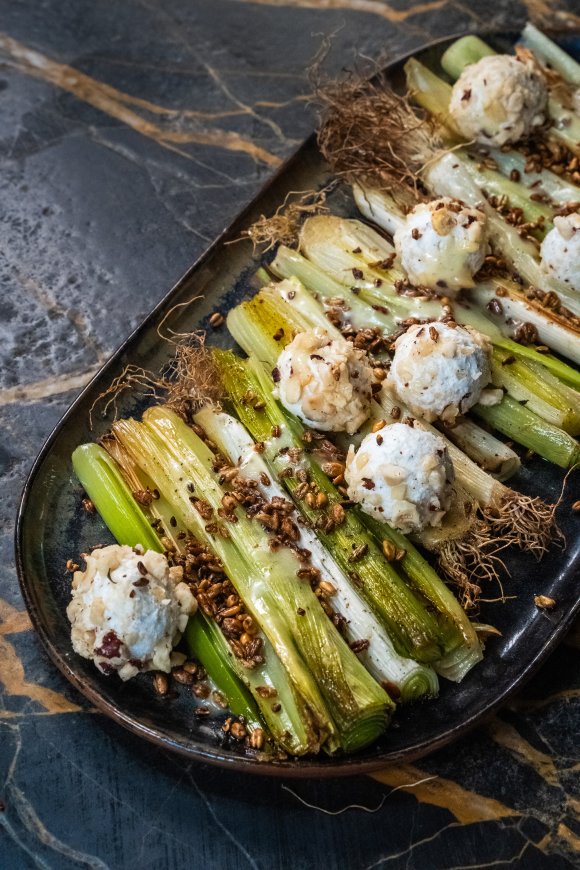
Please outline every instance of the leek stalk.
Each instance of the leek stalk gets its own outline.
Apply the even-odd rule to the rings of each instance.
[[[566,81],[575,88],[580,87],[580,65],[565,51],[528,21],[522,33],[522,43],[534,53],[544,64],[549,66],[558,73]]]
[[[525,406],[506,394],[498,405],[485,407],[479,404],[474,406],[473,412],[494,428],[551,462],[563,468],[570,468],[580,463],[580,447],[574,439],[561,429],[543,420]]]
[[[476,463],[485,471],[502,481],[507,480],[517,472],[521,465],[520,460],[516,453],[509,447],[490,433],[478,426],[471,420],[464,420],[454,426],[445,429],[445,435],[472,460]]]
[[[95,507],[114,537],[119,543],[134,547],[139,545],[146,549],[163,552],[163,546],[143,512],[138,505],[114,461],[102,447],[92,442],[78,447],[72,454],[72,463],[75,474]]]
[[[519,402],[525,402],[528,408],[544,420],[562,429],[572,435],[580,435],[580,394],[564,385],[540,364],[524,359],[518,359],[502,349],[496,348],[492,351],[491,366],[493,383],[506,389],[509,395]]]

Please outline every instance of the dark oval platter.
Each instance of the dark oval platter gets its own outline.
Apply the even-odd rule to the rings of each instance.
[[[171,355],[171,347],[158,337],[158,326],[183,332],[206,326],[212,311],[224,311],[254,292],[249,281],[257,266],[249,242],[228,245],[262,214],[271,214],[289,192],[319,188],[330,179],[312,135],[235,221],[199,259],[86,387],[50,436],[31,470],[19,508],[16,536],[17,564],[23,595],[34,626],[53,661],[74,686],[103,712],[132,732],[192,759],[261,774],[308,777],[358,774],[423,756],[463,735],[500,705],[531,676],[569,628],[580,603],[576,585],[580,560],[578,522],[569,509],[561,510],[559,520],[568,542],[566,550],[552,550],[539,565],[530,554],[516,552],[505,558],[512,576],[505,584],[507,602],[482,604],[479,619],[497,626],[502,635],[488,641],[485,659],[458,685],[442,682],[440,698],[399,710],[395,724],[380,741],[353,756],[334,758],[321,757],[263,763],[245,755],[243,748],[225,741],[220,716],[202,721],[193,714],[195,700],[186,691],[172,701],[163,700],[153,691],[151,675],[143,675],[125,684],[116,678],[102,676],[91,663],[73,654],[65,609],[69,599],[70,577],[64,570],[67,559],[111,538],[99,517],[81,511],[81,488],[72,473],[70,457],[75,447],[100,435],[109,425],[97,415],[91,431],[88,414],[94,402],[129,363],[158,372]],[[561,491],[563,473],[539,459],[526,463],[513,482],[515,488],[556,502]],[[331,209],[354,217],[357,211],[345,190],[332,194]],[[138,413],[146,402],[126,391],[119,399],[119,415]],[[428,63],[438,60],[451,38],[415,53]],[[553,597],[558,604],[550,613],[536,609],[533,596],[540,593]],[[496,48],[506,50],[516,37],[501,33],[491,39]],[[394,83],[400,79],[404,57],[386,70]],[[213,343],[229,343],[225,327],[210,334]],[[562,45],[577,57],[580,53],[579,40],[568,38]],[[499,590],[489,588],[489,598],[497,597]]]

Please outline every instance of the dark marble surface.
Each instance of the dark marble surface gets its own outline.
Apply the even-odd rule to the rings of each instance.
[[[304,71],[326,34],[336,32],[328,66],[336,70],[351,61],[355,49],[376,58],[394,56],[440,35],[483,27],[519,27],[529,15],[556,29],[580,27],[580,4],[530,0],[526,3],[382,0],[183,0],[128,0],[0,1],[0,471],[2,475],[0,609],[0,868],[96,868],[361,868],[384,867],[446,870],[489,867],[564,868],[580,865],[580,631],[573,632],[522,695],[490,723],[460,743],[413,766],[387,770],[375,779],[291,783],[240,776],[183,762],[142,743],[88,708],[52,667],[32,631],[19,594],[12,554],[13,520],[25,474],[46,435],[89,376],[255,192],[313,126]]]

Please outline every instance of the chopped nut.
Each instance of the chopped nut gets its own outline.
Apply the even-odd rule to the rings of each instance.
[[[335,478],[340,476],[344,474],[345,468],[344,464],[337,462],[326,462],[321,465],[322,470],[325,474],[331,478]]]
[[[166,674],[161,672],[157,672],[154,677],[154,681],[153,681],[155,692],[161,696],[166,695],[168,691],[169,687],[169,683]]]
[[[250,733],[248,744],[250,748],[260,750],[264,745],[265,739],[265,735],[264,731],[260,728],[256,728]]]
[[[132,493],[134,499],[140,504],[144,506],[148,506],[152,503],[153,499],[153,493],[147,488],[143,489],[137,490]]]
[[[172,676],[177,682],[183,685],[190,685],[194,682],[194,678],[192,674],[187,672],[182,668],[173,671]]]
[[[256,686],[256,692],[263,698],[272,698],[277,697],[277,691],[274,687],[266,686]]]
[[[391,562],[396,560],[397,549],[393,543],[390,540],[384,539],[382,545],[383,552],[387,561]]]
[[[356,546],[351,553],[348,558],[348,562],[354,563],[358,561],[363,558],[366,554],[368,550],[368,546],[365,542],[363,544]]]
[[[216,705],[222,708],[222,709],[226,709],[228,705],[227,699],[220,691],[214,690],[211,694],[212,699]]]
[[[488,310],[492,313],[498,316],[503,313],[503,307],[497,298],[492,298],[487,305]]]
[[[194,709],[194,715],[198,716],[199,717],[205,717],[210,715],[210,709],[206,706],[201,706]]]
[[[194,696],[198,698],[205,699],[209,697],[210,693],[210,689],[207,684],[198,682],[192,686],[192,692]]]
[[[368,649],[369,645],[370,645],[369,640],[365,639],[356,640],[350,643],[350,647],[353,652],[357,654],[362,652]]]
[[[242,723],[238,722],[233,722],[230,726],[229,732],[235,740],[243,740],[246,735],[246,731],[245,727]]]
[[[331,512],[331,516],[333,521],[338,525],[345,521],[346,513],[341,503],[336,502],[332,505]]]
[[[538,595],[534,597],[534,605],[540,609],[545,609],[549,610],[554,608],[556,606],[556,602],[553,598],[543,595]]]

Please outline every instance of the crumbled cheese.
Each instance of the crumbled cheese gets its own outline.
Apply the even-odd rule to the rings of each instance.
[[[187,584],[183,582],[181,568],[170,568],[165,556],[150,550],[140,554],[128,546],[113,545],[92,551],[86,558],[86,570],[75,572],[72,584],[72,599],[67,608],[67,615],[71,623],[71,637],[74,650],[81,656],[92,660],[103,673],[117,672],[124,681],[142,671],[152,670],[170,672],[172,650],[186,626],[189,617],[197,608],[197,603]]]
[[[460,288],[474,286],[473,276],[482,266],[488,249],[486,217],[479,209],[468,207],[457,200],[445,197],[426,203],[420,203],[407,215],[405,223],[398,228],[394,236],[395,247],[403,267],[411,283],[448,293],[452,293]]]
[[[575,213],[565,216],[554,217],[554,228],[548,232],[541,245],[541,264],[544,271],[558,280],[568,285],[575,290],[580,290],[580,214]]]
[[[450,423],[478,402],[483,389],[489,382],[491,377],[489,360],[490,346],[488,339],[470,327],[450,326],[441,322],[412,326],[396,340],[395,351],[387,383],[400,401],[406,404],[415,415],[429,421],[440,418]]]
[[[545,81],[531,61],[504,55],[494,55],[483,58],[476,63],[466,67],[453,87],[449,108],[452,118],[462,135],[467,139],[498,146],[510,143],[515,143],[528,136],[545,121],[548,95]]]
[[[358,503],[366,513],[406,534],[419,531],[429,526],[439,526],[453,498],[453,469],[444,440],[418,427],[411,427],[402,423],[394,423],[366,436],[356,452],[351,444],[347,458],[345,475],[349,498]]]
[[[324,329],[316,328],[298,334],[282,352],[277,363],[277,387],[280,400],[285,407],[309,426],[324,431],[345,431],[350,434],[354,433],[368,417],[371,405],[373,373],[366,354],[342,338],[332,338]]]

